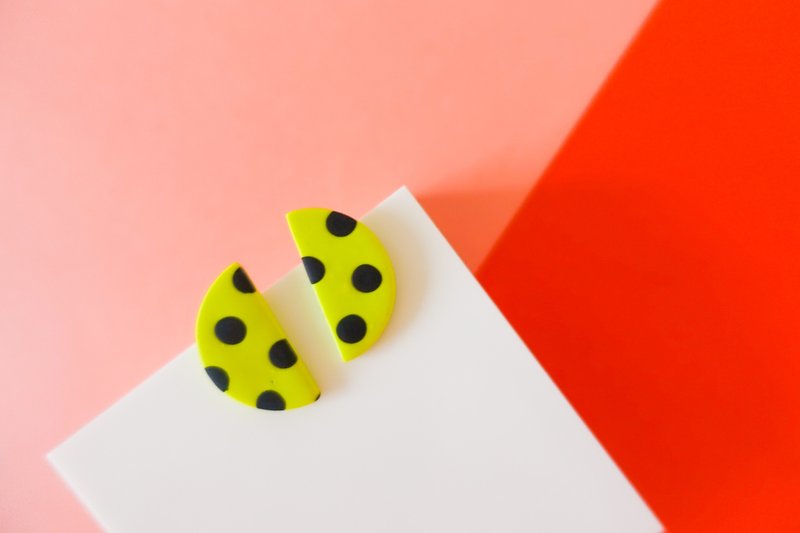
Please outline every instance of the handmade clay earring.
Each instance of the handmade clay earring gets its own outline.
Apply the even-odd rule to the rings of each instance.
[[[396,293],[396,283],[394,269],[385,248],[377,237],[367,226],[344,214],[326,209],[309,208],[290,212],[286,217],[304,265],[341,356],[346,361],[352,360],[370,348],[382,334],[392,314]]]
[[[312,403],[320,398],[320,391],[311,374],[293,347],[268,304],[240,265],[234,263],[224,271],[210,287],[200,307],[196,327],[197,347],[208,377],[223,392],[245,404],[267,410],[291,409]],[[344,214],[326,209],[311,208],[294,211],[286,216],[306,271],[342,359],[348,361],[360,356],[377,341],[388,324],[394,305],[396,293],[395,273],[386,250],[372,231],[363,224]]]
[[[318,400],[320,390],[302,360],[294,350],[285,333],[265,299],[257,290],[242,267],[234,263],[224,271],[211,286],[200,307],[196,325],[197,346],[208,377],[221,390],[233,398],[251,406],[268,410],[285,410],[303,406]]]

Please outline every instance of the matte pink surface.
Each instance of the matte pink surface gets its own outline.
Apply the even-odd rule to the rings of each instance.
[[[97,527],[44,461],[44,454],[192,342],[195,310],[208,284],[230,261],[241,261],[262,288],[299,261],[282,215],[291,208],[327,205],[358,216],[402,184],[409,185],[471,267],[477,265],[568,132],[651,8],[653,0],[535,2],[443,1],[434,6],[417,0],[385,2],[137,2],[124,6],[98,2],[4,2],[0,7],[0,245],[5,254],[0,280],[5,302],[0,328],[4,342],[0,402],[4,430],[0,439],[0,527],[5,531],[81,531]]]

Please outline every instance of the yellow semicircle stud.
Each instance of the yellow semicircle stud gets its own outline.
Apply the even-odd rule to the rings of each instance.
[[[199,309],[196,326],[196,338],[201,360],[210,379],[217,387],[231,397],[247,405],[267,410],[282,410],[300,407],[316,401],[320,394],[319,388],[301,358],[297,355],[267,302],[257,290],[240,264],[234,263],[223,272],[210,287]]]
[[[388,254],[377,236],[365,225],[346,215],[329,209],[307,208],[287,213],[287,221],[306,270],[342,358],[347,362],[362,354],[378,340],[388,323],[393,310],[396,294],[396,280],[394,270]]]

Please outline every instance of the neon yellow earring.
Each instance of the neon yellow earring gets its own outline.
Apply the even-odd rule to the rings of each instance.
[[[294,348],[264,297],[259,293],[242,267],[235,263],[227,268],[209,288],[198,313],[196,328],[197,347],[208,377],[220,390],[244,404],[267,410],[283,410],[306,406],[320,398],[320,390],[308,369]],[[388,255],[381,242],[369,228],[347,215],[326,209],[311,208],[290,212],[287,219],[308,276],[342,358],[347,362],[362,354],[376,342],[386,327],[393,310],[396,294],[395,273]]]
[[[378,340],[388,323],[393,310],[396,294],[396,280],[391,261],[381,242],[368,227],[348,216],[338,212],[324,209],[310,208],[290,212],[286,217],[306,270],[342,358],[347,362],[362,354]]]
[[[197,346],[208,376],[218,388],[233,398],[248,405],[268,410],[283,410],[304,406],[319,399],[320,390],[300,357],[296,354],[285,333],[265,299],[257,291],[244,270],[237,264],[233,264],[224,271],[211,286],[200,308],[196,326]]]

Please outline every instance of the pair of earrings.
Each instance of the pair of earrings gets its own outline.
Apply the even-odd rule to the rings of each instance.
[[[297,354],[272,310],[239,263],[234,263],[225,270],[210,287],[199,309],[196,327],[196,337],[199,354],[208,376],[217,387],[234,399],[259,409],[280,410],[296,408],[315,402],[320,396],[320,390],[301,357]],[[369,228],[347,215],[326,209],[310,208],[289,212],[287,220],[307,274],[342,358],[347,362],[359,356],[375,343],[387,325],[393,309],[396,292],[395,274],[389,257],[381,242]]]

